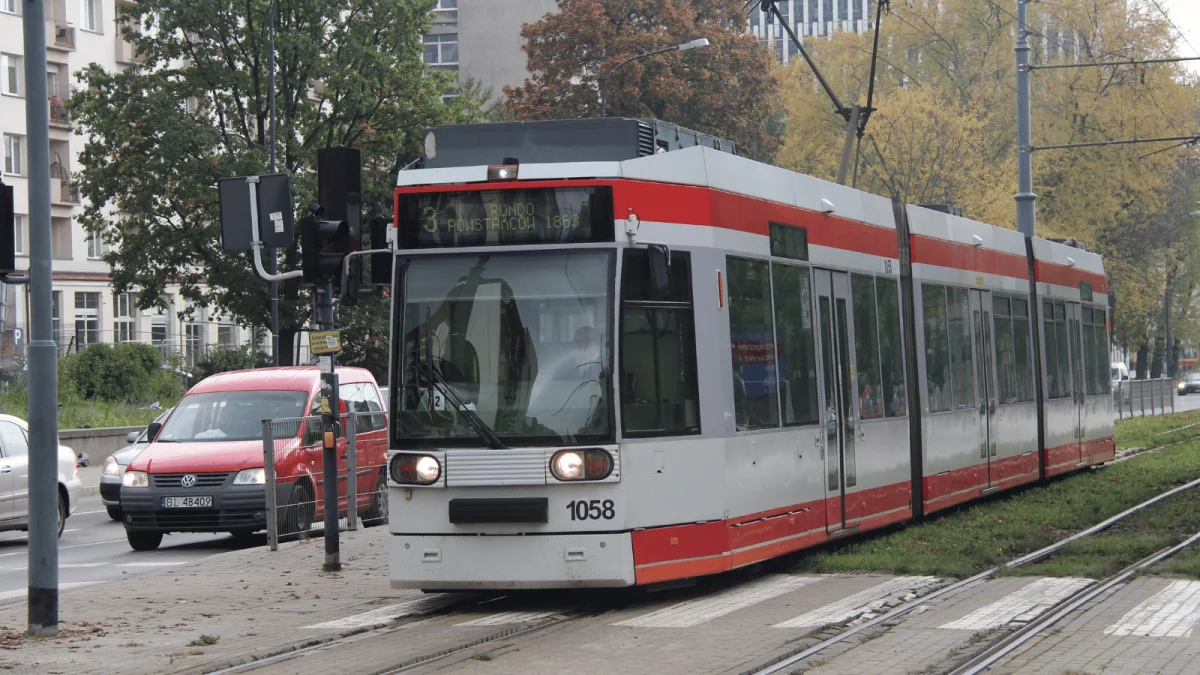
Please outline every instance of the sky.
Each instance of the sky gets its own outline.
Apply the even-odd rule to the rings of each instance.
[[[1184,36],[1184,40],[1179,41],[1178,56],[1200,56],[1200,0],[1156,0],[1159,5],[1168,13],[1172,21]],[[1186,62],[1192,72],[1200,74],[1200,62]],[[1153,3],[1146,3],[1152,7]]]

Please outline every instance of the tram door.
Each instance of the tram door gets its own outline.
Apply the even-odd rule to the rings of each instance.
[[[996,418],[998,397],[997,392],[994,346],[992,331],[992,297],[989,291],[970,290],[971,328],[973,335],[973,353],[975,368],[976,401],[980,417],[979,432],[979,457],[987,462],[988,468],[989,488],[1000,481],[992,462],[997,453],[997,431]]]
[[[1073,385],[1072,402],[1072,421],[1074,443],[1078,452],[1077,462],[1083,462],[1084,414],[1084,409],[1086,401],[1086,384],[1084,380],[1084,360],[1082,344],[1081,308],[1079,303],[1066,303],[1066,311],[1069,339],[1071,380]]]
[[[832,532],[845,529],[846,519],[845,493],[847,487],[853,487],[855,480],[854,451],[855,431],[854,360],[850,346],[853,342],[852,323],[850,316],[850,292],[848,273],[816,269],[815,273],[819,324],[825,410],[825,429],[826,509],[827,531]]]

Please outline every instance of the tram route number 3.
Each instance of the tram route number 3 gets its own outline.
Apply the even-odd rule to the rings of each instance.
[[[568,503],[566,507],[573,521],[598,520],[612,520],[615,516],[615,504],[613,500],[592,500],[588,501],[576,500]]]

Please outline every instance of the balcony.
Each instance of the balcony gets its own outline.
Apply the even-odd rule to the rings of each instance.
[[[51,49],[56,49],[66,51],[74,51],[76,42],[75,28],[65,22],[51,19],[47,19],[46,23],[47,29],[47,47]]]
[[[81,203],[81,198],[78,183],[68,180],[60,181],[60,194],[62,203],[73,205],[77,205]]]
[[[118,64],[129,65],[136,63],[144,63],[144,57],[137,54],[135,45],[118,36],[115,40],[115,59]]]
[[[49,110],[50,116],[49,121],[50,125],[59,127],[68,128],[71,126],[70,119],[64,100],[60,96],[52,95],[49,98]]]

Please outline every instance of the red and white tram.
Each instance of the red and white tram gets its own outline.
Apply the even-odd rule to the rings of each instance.
[[[653,584],[723,572],[842,536],[912,519],[1004,489],[1113,458],[1113,403],[1109,392],[1106,281],[1101,258],[1078,247],[1037,239],[930,208],[904,204],[737,156],[724,143],[657,122],[606,119],[443,127],[427,136],[425,166],[398,173],[392,347],[390,543],[393,587],[436,589],[597,587]]]

